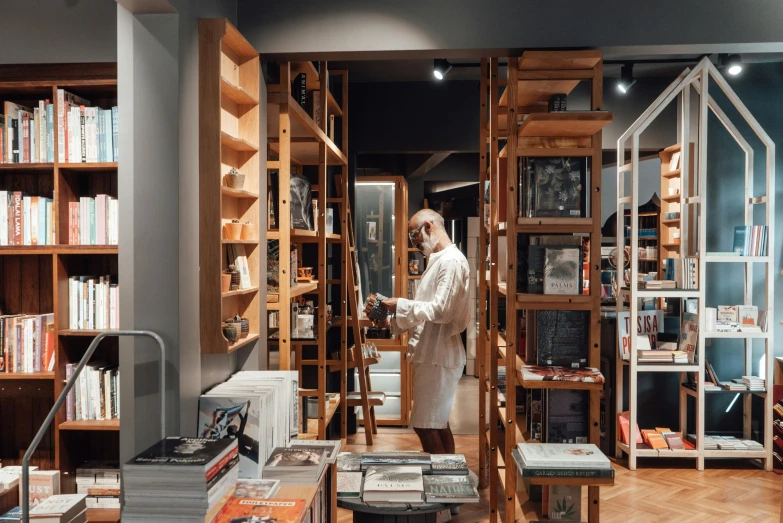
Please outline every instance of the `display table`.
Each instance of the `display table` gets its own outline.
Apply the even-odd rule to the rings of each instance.
[[[366,503],[360,498],[340,498],[336,501],[338,507],[353,511],[353,523],[382,523],[393,520],[389,517],[394,516],[394,523],[435,523],[437,519],[437,513],[457,505],[453,504],[427,503],[418,504],[400,503]]]

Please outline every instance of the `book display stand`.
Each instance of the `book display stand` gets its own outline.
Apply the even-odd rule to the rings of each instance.
[[[774,360],[772,331],[761,328],[725,332],[708,325],[708,309],[720,305],[706,301],[713,298],[707,286],[719,270],[744,269],[744,292],[729,303],[763,308],[768,318],[772,318],[774,292],[773,259],[768,253],[774,253],[775,145],[707,57],[691,70],[687,68],[618,140],[618,216],[622,217],[626,208],[632,213],[630,283],[620,292],[629,298],[631,319],[638,315],[640,298],[675,300],[694,299],[697,303],[689,320],[690,332],[681,327],[679,349],[688,352],[688,363],[651,364],[638,362],[638,337],[630,335],[630,358],[617,360],[617,411],[629,410],[630,445],[617,441],[616,455],[628,454],[630,470],[636,469],[638,457],[676,457],[695,458],[697,469],[704,470],[705,458],[747,458],[761,461],[766,471],[772,470],[773,435],[772,418],[773,397],[772,391]],[[664,216],[663,234],[670,235],[669,226],[679,226],[679,243],[662,240],[662,254],[670,258],[692,258],[694,270],[687,286],[671,289],[641,289],[637,282],[638,240],[637,219],[640,134],[675,100],[679,101],[679,137],[697,136],[694,147],[679,143],[665,149],[660,158],[672,163],[662,166],[662,175],[675,190],[663,201],[677,204],[678,218]],[[725,234],[717,234],[717,241],[708,236],[710,193],[722,177],[708,166],[708,119],[711,113],[735,141],[745,156],[744,191],[738,195],[743,217],[738,226],[760,225],[767,227],[766,244],[757,253],[735,252]],[[734,442],[711,441],[709,447],[705,436],[709,429],[705,406],[710,395],[726,391],[705,391],[707,341],[720,345],[720,351],[736,350],[741,343],[744,349],[743,368],[734,373],[746,377],[753,376],[754,348],[763,346],[764,357],[757,377],[763,380],[766,390],[745,390],[742,395],[743,421],[743,439],[749,443],[754,439],[764,447],[756,450],[747,445],[736,449]],[[671,372],[680,374],[680,395],[679,430],[684,440],[689,433],[695,436],[695,449],[639,448],[633,435],[639,415],[637,377],[641,372]],[[756,183],[754,177],[754,150],[710,94],[713,82],[728,102],[766,149],[762,183]],[[762,425],[756,427],[753,412],[754,396],[764,402]],[[623,369],[629,366],[629,400],[627,409],[623,403]],[[688,408],[695,408],[696,427],[687,428]],[[693,388],[686,385],[687,373],[695,373],[697,385]],[[691,111],[692,90],[698,94],[698,111]],[[764,295],[754,299],[754,290],[761,285]],[[673,154],[679,154],[678,165],[670,160]],[[622,309],[622,299],[618,299],[618,316]],[[765,277],[758,283],[758,269]],[[630,183],[626,183],[626,172],[630,174]],[[630,163],[626,158],[630,149]]]

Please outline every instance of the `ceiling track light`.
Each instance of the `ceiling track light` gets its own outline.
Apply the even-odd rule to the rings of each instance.
[[[633,63],[627,63],[622,66],[621,73],[621,78],[617,83],[617,87],[619,91],[623,94],[627,94],[627,93],[635,83],[636,81],[633,77]]]
[[[447,59],[435,59],[433,72],[434,76],[437,80],[443,80],[449,72],[451,70],[452,66]]]
[[[743,66],[741,56],[737,54],[733,54],[726,56],[724,64],[727,71],[730,75],[735,76],[742,72]]]

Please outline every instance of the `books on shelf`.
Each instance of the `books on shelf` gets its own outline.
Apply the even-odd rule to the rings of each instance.
[[[26,195],[21,191],[12,191],[2,190],[0,194],[0,246],[26,246],[55,245],[54,207],[53,199],[42,196],[32,196]]]
[[[279,447],[274,449],[269,458],[264,465],[261,473],[263,479],[275,479],[280,480],[282,484],[299,485],[317,485],[324,470],[329,452],[327,448],[320,446],[310,446],[312,447],[285,448]]]
[[[69,329],[76,330],[95,330],[118,329],[120,313],[119,308],[120,301],[119,292],[119,284],[109,275],[97,277],[85,276],[73,276],[69,278]]]
[[[412,503],[419,503],[424,501],[424,485],[422,471],[419,466],[371,466],[366,470],[362,497],[365,502]]]
[[[337,498],[360,498],[362,493],[363,475],[361,471],[356,472],[338,471],[337,474]]]
[[[95,197],[80,197],[78,202],[68,202],[68,241],[70,245],[118,245],[118,200],[105,194],[99,194]]]
[[[671,280],[675,282],[675,288],[686,290],[693,290],[698,289],[699,275],[699,261],[697,257],[686,257],[684,258],[667,258],[665,261],[665,280]]]
[[[587,366],[588,353],[589,311],[551,310],[535,311],[536,334],[535,338],[536,354],[536,362],[540,365],[551,365],[575,368]]]
[[[472,485],[469,477],[465,475],[429,475],[423,477],[425,499],[427,503],[478,503],[480,499],[477,490]]]
[[[599,369],[589,367],[577,368],[572,368],[552,366],[539,366],[523,365],[521,369],[523,381],[565,381],[595,383],[604,383],[604,378]]]
[[[234,497],[227,501],[213,521],[215,523],[251,523],[256,521],[261,522],[267,521],[277,523],[300,523],[305,521],[306,505],[304,500],[264,500]],[[123,513],[123,522],[125,521]]]
[[[741,256],[766,256],[767,252],[768,234],[768,228],[765,224],[761,226],[736,226],[734,230],[733,248],[732,249],[735,254]]]
[[[8,101],[4,102],[0,119],[0,163],[42,163],[54,161],[53,127],[53,105],[49,99],[37,101],[33,108]]]
[[[638,363],[663,363],[686,364],[688,363],[688,356],[686,352],[682,351],[673,351],[657,349],[653,350],[637,350],[637,359]]]
[[[625,445],[630,445],[630,411],[626,411],[618,414],[618,418],[620,430],[621,440]],[[637,424],[634,428],[634,437],[635,443],[643,443],[642,435]]]
[[[123,465],[122,474],[124,485],[124,505],[122,517],[123,523],[145,523],[153,520],[160,523],[189,522],[204,522],[208,513],[219,505],[223,498],[233,489],[238,477],[238,448],[236,439],[213,439],[172,436],[158,442]]]
[[[81,494],[61,494],[51,496],[35,507],[30,509],[30,521],[38,523],[82,523],[86,521],[86,496]]]
[[[104,509],[120,509],[120,493],[121,487],[119,463],[112,461],[88,461],[76,469],[76,478],[77,494],[87,494],[86,502],[87,508]]]
[[[119,367],[101,362],[91,362],[86,365],[66,398],[66,421],[86,421],[120,419],[119,406],[120,382]],[[68,363],[66,367],[66,377],[70,378],[77,364]]]
[[[53,372],[56,347],[54,315],[51,313],[38,315],[6,315],[0,316],[0,372],[32,373],[37,372]]]
[[[581,249],[577,248],[561,248],[551,247],[544,250],[545,254],[544,259],[544,294],[565,295],[577,295],[582,293],[582,289],[579,281],[582,268],[582,262]]]
[[[732,436],[705,435],[703,443],[705,450],[749,451],[763,451],[763,445],[753,440],[741,440]],[[693,445],[697,445],[698,437],[694,434],[688,434],[687,438]]]
[[[611,468],[610,462],[597,446],[592,444],[531,443],[517,443],[517,449],[525,466],[549,468],[589,468],[604,469]]]

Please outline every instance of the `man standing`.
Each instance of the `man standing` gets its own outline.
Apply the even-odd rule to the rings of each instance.
[[[388,298],[381,303],[391,313],[390,324],[394,332],[409,331],[409,337],[407,358],[413,365],[413,403],[411,423],[421,442],[424,451],[433,454],[455,454],[454,440],[449,425],[449,415],[454,395],[466,361],[465,351],[461,336],[469,321],[469,267],[465,256],[452,242],[445,229],[443,217],[428,208],[416,213],[408,223],[409,241],[430,259],[423,274],[414,299]]]

